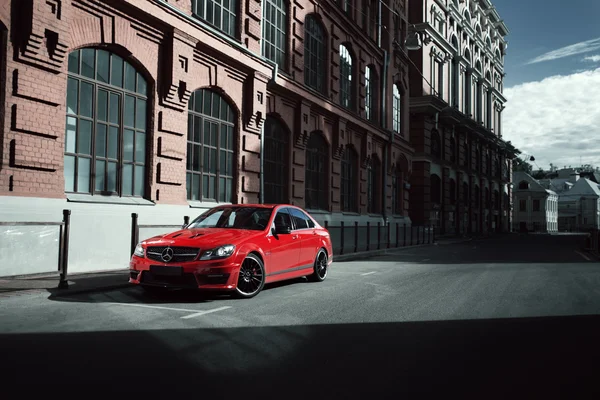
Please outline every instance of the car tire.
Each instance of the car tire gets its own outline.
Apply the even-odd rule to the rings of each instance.
[[[244,299],[248,299],[256,296],[263,289],[266,279],[266,275],[263,261],[256,254],[250,253],[246,257],[242,263],[238,275],[238,279],[234,293],[237,298]]]
[[[327,252],[322,247],[317,253],[314,263],[313,268],[313,273],[308,277],[310,281],[315,282],[321,282],[325,280],[327,276],[328,272],[328,259]]]

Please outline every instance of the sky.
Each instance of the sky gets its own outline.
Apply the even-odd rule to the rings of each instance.
[[[588,164],[600,167],[600,21],[600,0],[491,0],[509,29],[507,53],[505,60],[505,72],[504,93],[508,100],[503,117],[503,139],[509,141],[524,153],[535,157],[534,168],[548,169],[551,163],[560,168]]]

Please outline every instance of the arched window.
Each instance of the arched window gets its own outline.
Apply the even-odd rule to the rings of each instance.
[[[431,153],[434,157],[441,158],[442,153],[441,150],[441,143],[440,136],[438,132],[434,130],[434,131],[431,132]]]
[[[441,180],[439,176],[435,174],[432,174],[430,178],[431,190],[431,202],[434,204],[441,204]]]
[[[142,75],[128,62],[117,55],[104,50],[88,48],[70,52],[68,61],[67,107],[64,170],[65,192],[125,196],[144,196],[146,187],[146,178],[145,169],[146,161],[148,84]]]
[[[381,165],[379,159],[377,155],[373,154],[370,163],[367,168],[367,213],[376,213],[380,212],[379,196],[377,195],[381,192],[380,187],[381,169]]]
[[[328,187],[328,169],[327,167],[329,159],[328,154],[328,146],[323,136],[316,132],[312,132],[306,147],[305,174],[305,207],[308,209],[316,209],[328,211],[328,202],[329,198]]]
[[[464,102],[463,107],[464,105],[464,113],[468,115],[472,115],[471,103],[472,87],[472,83],[471,72],[467,70],[465,73],[464,86],[463,92]],[[470,57],[470,53],[467,48],[465,54],[465,58],[469,64],[471,59]]]
[[[263,6],[263,21],[262,52],[264,57],[276,63],[281,70],[286,70],[287,36],[288,16],[287,18],[288,4],[287,0],[266,0]]]
[[[341,160],[341,205],[342,211],[353,212],[358,212],[357,201],[357,197],[358,189],[357,191],[358,168],[358,156],[353,146],[347,146]]]
[[[234,133],[236,114],[226,100],[217,93],[207,89],[195,90],[190,99],[188,109],[187,171],[186,175],[187,195],[188,200],[223,202],[233,202],[234,144]]]
[[[316,20],[315,16],[310,15],[305,18],[304,65],[304,79],[306,85],[324,94],[326,90],[325,81],[326,68],[325,49],[326,51],[324,27]]]
[[[486,39],[486,44],[489,49],[493,48],[492,47],[492,44],[490,39],[488,36]]]
[[[484,106],[483,103],[483,88],[482,84],[481,79],[478,79],[476,87],[475,107],[476,117],[476,121],[479,122],[483,121],[483,113],[482,111]],[[480,61],[478,59],[476,66],[477,71],[482,72],[482,66]]]
[[[393,131],[399,134],[403,133],[402,132],[402,102],[401,93],[398,84],[394,84],[393,87]]]
[[[344,107],[350,109],[354,108],[353,83],[353,79],[352,75],[353,63],[352,57],[348,49],[345,45],[341,44],[339,48],[340,58],[340,104]]]
[[[288,187],[289,175],[288,177],[289,151],[289,134],[280,121],[271,116],[267,116],[264,127],[264,192],[264,202],[274,204],[289,202]]]
[[[450,90],[451,98],[451,106],[459,106],[459,93],[460,69],[459,64],[458,57],[454,56],[450,65],[451,70],[450,74],[451,80],[451,86]],[[459,45],[456,36],[452,36],[452,45],[459,55]]]
[[[378,81],[376,72],[374,66],[367,66],[365,70],[365,115],[368,120],[373,121],[377,121],[377,113],[376,106],[378,95]]]
[[[492,110],[492,93],[489,89],[486,94],[486,128],[491,129],[493,125]],[[488,70],[485,77],[488,82],[492,82],[492,80],[490,72]]]
[[[193,0],[192,5],[192,9],[193,15],[197,18],[204,20],[230,36],[235,37],[237,28],[237,0]]]

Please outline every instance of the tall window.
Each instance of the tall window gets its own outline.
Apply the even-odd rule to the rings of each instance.
[[[357,194],[358,162],[358,157],[354,148],[350,146],[346,148],[341,161],[341,203],[342,211],[354,212],[358,212],[357,203]]]
[[[377,213],[380,211],[380,207],[378,199],[378,194],[380,191],[380,186],[381,168],[379,158],[373,154],[371,162],[367,169],[367,213]]]
[[[323,136],[314,131],[311,135],[306,147],[305,178],[305,205],[307,209],[313,209],[328,210],[328,204],[329,194],[327,190],[328,186],[328,173],[327,164],[329,159],[328,154],[328,146]]]
[[[313,15],[308,15],[305,20],[305,39],[304,46],[305,50],[304,57],[304,74],[305,84],[321,93],[325,93],[325,70],[326,66],[325,53],[325,36],[323,27],[316,19]]]
[[[232,202],[233,198],[234,144],[234,129],[236,116],[234,111],[224,98],[211,90],[201,89],[194,92],[189,100],[187,154],[187,171],[186,175],[187,197],[190,200],[221,202]]]
[[[393,131],[400,134],[402,130],[401,125],[402,110],[401,99],[401,94],[397,84],[393,84]]]
[[[340,104],[344,107],[351,109],[354,106],[353,101],[353,92],[352,71],[352,57],[349,51],[345,45],[341,44],[339,48],[340,58]]]
[[[68,64],[67,104],[64,173],[66,192],[124,196],[145,196],[145,172],[147,129],[147,82],[132,65],[117,55],[100,49],[86,48],[69,53]]]
[[[236,36],[237,4],[237,0],[193,0],[192,5],[192,11],[195,16],[211,24],[228,35],[234,37]]]
[[[492,91],[487,89],[486,94],[486,128],[491,129],[493,125],[492,124],[493,120],[492,115]],[[491,82],[491,77],[490,72],[486,73],[486,79]]]
[[[376,72],[374,66],[368,66],[365,70],[365,115],[368,120],[373,121],[377,121],[377,112],[376,107],[378,96],[378,81]]]
[[[263,56],[277,64],[282,69],[286,69],[287,32],[287,16],[288,4],[286,0],[265,0],[263,7],[263,21],[262,50]]]
[[[265,203],[271,203],[275,204],[288,202],[288,169],[289,157],[288,159],[289,134],[278,120],[272,117],[268,116],[265,121],[264,130],[264,188],[265,194],[264,199]]]
[[[464,102],[463,106],[464,108],[463,112],[468,115],[472,115],[471,101],[472,91],[472,76],[468,66],[465,73],[464,86],[463,92]],[[470,62],[470,54],[467,50],[465,53],[465,57],[467,60],[467,62]]]
[[[459,91],[460,69],[458,59],[455,55],[452,60],[450,66],[451,70],[450,74],[451,78],[450,86],[451,84],[450,94],[451,98],[449,103],[453,106],[459,106]],[[458,41],[455,35],[452,39],[452,45],[457,52],[459,51]]]

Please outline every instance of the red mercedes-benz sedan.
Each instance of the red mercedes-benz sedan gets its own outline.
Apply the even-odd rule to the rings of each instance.
[[[167,288],[191,288],[230,291],[242,298],[250,298],[258,294],[266,283],[306,276],[317,282],[324,281],[333,259],[332,243],[328,231],[321,226],[304,210],[292,205],[268,205],[238,204],[219,206],[208,210],[182,229],[175,232],[150,238],[138,244],[130,262],[130,283],[139,284],[146,289]]]

